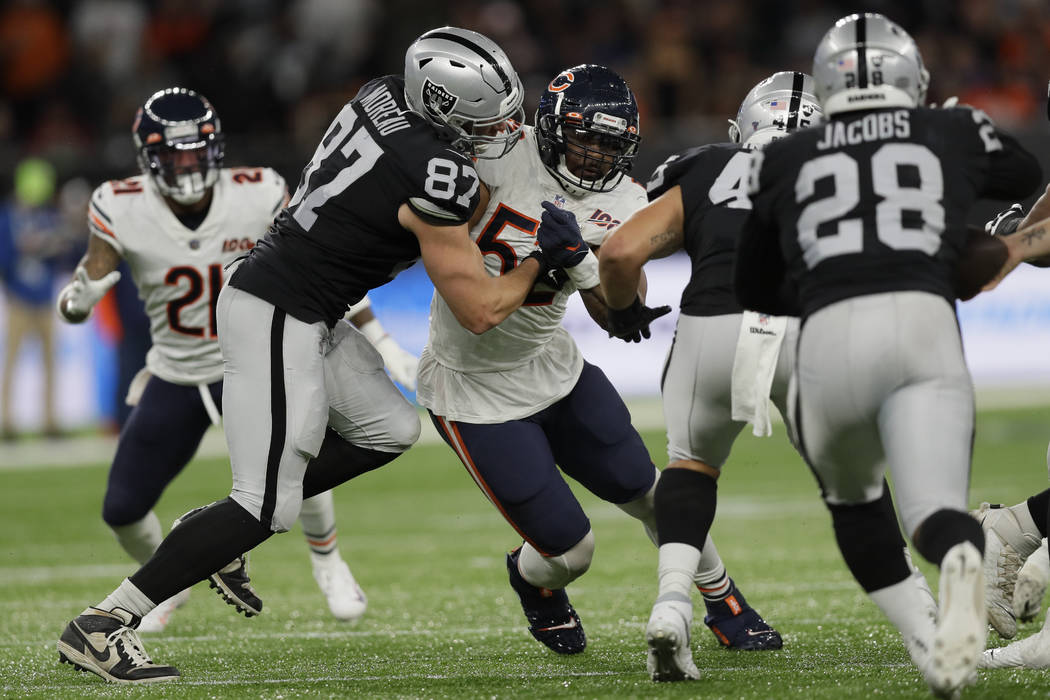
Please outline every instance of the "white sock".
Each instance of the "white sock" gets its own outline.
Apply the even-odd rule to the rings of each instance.
[[[331,490],[303,500],[300,515],[300,521],[304,535],[312,553],[321,556],[330,555],[338,549],[336,522],[334,504]]]
[[[140,564],[144,564],[149,559],[159,546],[163,538],[160,522],[154,511],[150,510],[143,518],[138,521],[122,526],[115,526],[111,528],[120,546],[135,560]]]
[[[629,515],[641,521],[647,535],[654,545],[658,544],[656,528],[654,501],[654,494],[660,472],[656,469],[656,477],[651,488],[642,496],[625,504],[616,504],[619,508]]]
[[[928,593],[923,590],[915,576],[910,576],[895,584],[872,592],[869,596],[898,630],[904,641],[914,663],[921,668],[924,663],[935,632],[935,621],[929,614]]]
[[[148,613],[159,604],[152,601],[126,577],[116,589],[100,603],[93,607],[110,612],[117,607],[123,608],[143,618]]]
[[[709,533],[703,547],[699,564],[694,577],[694,582],[706,600],[716,601],[725,598],[731,588],[731,583],[717,549]]]
[[[671,542],[660,546],[658,552],[658,600],[672,594],[689,599],[694,582],[694,577],[701,562],[701,552],[692,545]]]

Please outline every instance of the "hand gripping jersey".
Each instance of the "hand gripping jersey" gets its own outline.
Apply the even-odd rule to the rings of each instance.
[[[432,302],[429,340],[421,358],[417,401],[436,414],[458,422],[495,423],[523,418],[546,408],[569,393],[582,371],[583,358],[571,337],[560,325],[568,298],[576,289],[570,281],[560,291],[538,284],[521,307],[496,327],[478,336],[459,325],[445,301],[436,293]],[[482,251],[487,271],[496,276],[509,271],[534,250],[544,200],[552,202],[575,213],[584,239],[592,246],[600,245],[608,231],[646,204],[645,192],[639,184],[625,177],[612,191],[575,197],[568,194],[548,172],[539,156],[534,130],[527,126],[517,147],[498,161],[478,161],[478,171],[490,192],[488,207],[470,235]]]
[[[733,270],[737,238],[750,213],[751,206],[747,191],[750,157],[750,151],[740,144],[724,143],[697,147],[672,156],[655,170],[647,185],[649,201],[654,200],[675,186],[680,186],[684,212],[684,247],[691,259],[692,273],[680,300],[682,313],[697,316],[707,316],[740,313],[742,309],[735,298],[733,290]]]
[[[198,384],[219,381],[223,375],[223,363],[217,340],[215,307],[225,276],[224,267],[249,250],[264,231],[287,198],[284,179],[269,168],[221,169],[207,216],[195,231],[179,222],[148,176],[137,176],[121,181],[110,181],[98,187],[91,197],[88,214],[90,232],[108,243],[127,261],[150,321],[152,344],[146,359],[148,371],[163,380],[179,384]]]
[[[753,214],[741,235],[740,256],[736,282],[743,302],[758,311],[779,312],[772,290],[786,265],[786,275],[797,284],[803,318],[831,303],[856,296],[899,291],[922,291],[939,295],[954,304],[954,271],[967,237],[967,215],[974,200],[982,197],[1014,200],[1026,197],[1041,182],[1039,163],[1010,136],[999,131],[983,111],[967,108],[941,109],[881,109],[846,113],[818,127],[803,130],[772,143],[754,155],[750,183]]]
[[[457,225],[468,221],[478,203],[480,182],[471,160],[451,147],[451,131],[443,131],[405,105],[403,78],[390,76],[371,81],[338,113],[306,167],[288,206],[231,278],[231,285],[265,300],[305,323],[324,322],[332,328],[351,304],[358,302],[369,290],[388,282],[420,257],[417,237],[398,223],[398,209],[406,202],[418,216],[435,225]]]

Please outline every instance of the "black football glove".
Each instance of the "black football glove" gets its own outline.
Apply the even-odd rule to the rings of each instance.
[[[643,338],[647,339],[651,336],[649,326],[652,321],[671,312],[671,307],[666,305],[653,308],[645,306],[637,296],[633,303],[627,308],[618,310],[610,308],[607,309],[607,324],[610,337],[617,337],[627,342],[640,342]]]
[[[1019,203],[1014,203],[1011,207],[999,213],[991,220],[985,224],[985,232],[996,236],[1009,235],[1015,232],[1019,223],[1026,215],[1024,207]]]
[[[541,222],[536,235],[538,244],[551,268],[568,268],[576,266],[583,261],[589,251],[589,247],[583,239],[575,216],[572,212],[561,209],[550,202],[546,201],[541,203],[545,211],[541,216]]]
[[[540,266],[540,271],[535,281],[535,284],[544,284],[559,291],[569,279],[568,275],[563,269],[555,267],[551,267],[543,250],[537,249],[524,259],[535,258]]]

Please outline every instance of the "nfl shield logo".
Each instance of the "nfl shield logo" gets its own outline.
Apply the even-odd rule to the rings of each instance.
[[[430,78],[426,79],[422,88],[422,103],[424,107],[431,116],[441,121],[452,111],[458,101],[458,97],[449,92],[444,86],[433,83]]]
[[[564,208],[566,201],[565,197],[557,193],[554,198],[554,204],[560,208]]]

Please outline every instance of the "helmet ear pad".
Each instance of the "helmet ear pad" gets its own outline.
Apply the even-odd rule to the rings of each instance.
[[[538,109],[534,119],[536,126],[537,141],[539,153],[541,160],[546,166],[553,168],[557,166],[561,157],[564,153],[564,146],[557,134],[558,126],[555,119],[550,115],[540,116]]]

